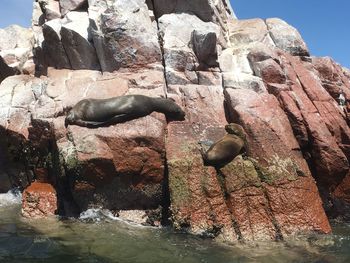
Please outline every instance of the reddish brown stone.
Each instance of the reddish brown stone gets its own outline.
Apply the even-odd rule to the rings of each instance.
[[[33,182],[29,187],[24,190],[22,200],[22,216],[30,218],[39,218],[43,217],[52,216],[57,213],[57,197],[56,192],[52,185],[47,183]]]
[[[216,175],[216,170],[212,167],[204,167],[199,148],[198,141],[205,138],[213,141],[217,138],[206,136],[201,138],[201,135],[210,134],[204,129],[197,130],[191,124],[171,123],[168,127],[168,132],[166,144],[167,156],[167,161],[169,173],[169,186],[172,216],[172,220],[175,227],[181,229],[187,229],[192,233],[222,238],[227,241],[234,241],[238,238],[232,226],[233,222],[225,201],[223,193]],[[224,131],[223,127],[216,127],[217,134]],[[212,131],[211,134],[216,134]]]
[[[34,171],[35,178],[37,182],[42,183],[47,183],[49,182],[49,178],[47,169],[45,168],[35,168]]]
[[[309,142],[308,130],[304,122],[304,118],[299,109],[293,93],[294,92],[288,91],[282,91],[284,92],[280,92],[279,96],[280,102],[281,103],[283,108],[287,115],[295,136],[301,148],[303,149],[307,147]]]
[[[190,85],[183,86],[178,85],[178,86],[170,86],[170,92],[176,92],[178,101],[182,101],[184,105],[183,105],[186,112],[186,121],[193,123],[206,125],[213,124],[223,124],[227,123],[224,109],[223,105],[224,101],[223,91],[221,86]]]
[[[311,155],[313,166],[312,168],[316,170],[316,176],[320,183],[327,188],[338,184],[346,174],[349,168],[349,164],[346,156],[348,149],[349,128],[346,123],[336,103],[329,93],[324,89],[316,75],[312,70],[307,70],[311,66],[297,58],[285,54],[281,54],[281,58],[283,62],[283,67],[291,83],[290,87],[291,91],[282,94],[281,99],[282,104],[288,115],[295,132],[300,138],[301,145],[306,153]],[[306,141],[305,127],[306,127],[308,140]]]
[[[286,82],[286,78],[285,74],[278,63],[274,60],[271,58],[266,60],[254,63],[253,66],[255,74],[263,79],[265,82],[270,83],[276,83],[283,84]]]
[[[172,220],[174,226],[181,229],[186,229],[191,233],[211,236],[231,242],[237,240],[238,237],[232,225],[234,221],[229,211],[224,198],[224,193],[221,188],[216,172],[214,168],[204,166],[200,150],[199,141],[215,141],[221,138],[225,133],[224,126],[226,123],[225,114],[223,106],[224,99],[221,87],[217,86],[188,85],[186,86],[171,86],[170,90],[176,100],[182,102],[186,113],[186,122],[173,122],[168,125],[168,130],[166,142],[167,162],[169,177],[169,186],[171,206]]]
[[[236,230],[240,238],[244,240],[267,240],[265,239],[275,240],[278,236],[278,231],[273,223],[274,219],[269,207],[269,202],[265,195],[260,178],[253,165],[250,161],[237,158],[220,170],[226,194],[226,202],[235,224]]]
[[[266,184],[264,185],[271,210],[276,220],[279,229],[284,237],[302,233],[307,233],[313,231],[321,233],[331,233],[331,228],[329,222],[322,207],[322,203],[314,180],[310,176],[306,177],[299,177],[298,180],[290,181],[286,184],[274,185]]]
[[[225,92],[225,96],[228,102],[228,106],[232,116],[236,116],[237,120],[244,128],[248,135],[249,147],[249,154],[251,157],[258,158],[263,162],[268,159],[274,154],[276,154],[281,158],[288,158],[290,157],[297,162],[301,169],[305,171],[306,175],[310,173],[299,149],[299,146],[295,138],[287,117],[282,109],[280,108],[279,103],[274,96],[267,94],[263,94],[259,95],[254,92],[249,92],[246,90],[241,90],[227,89]]]
[[[333,194],[334,197],[344,201],[350,205],[350,172],[344,179],[337,187],[334,191]]]
[[[300,151],[298,143],[294,137],[292,128],[287,117],[274,96],[267,94],[257,94],[252,92],[248,95],[246,90],[230,90],[225,90],[225,96],[227,100],[231,115],[236,117],[238,121],[244,128],[248,136],[248,144],[249,156],[255,158],[254,164],[259,177],[255,184],[260,180],[262,189],[254,188],[257,195],[251,202],[253,206],[259,201],[266,207],[258,214],[265,219],[259,222],[266,224],[270,220],[268,237],[286,237],[299,232],[298,226],[304,231],[316,231],[326,233],[330,232],[330,227],[322,206],[322,203],[315,184],[308,167]],[[308,202],[304,202],[304,196],[307,196]],[[253,218],[256,212],[250,214]],[[311,215],[306,218],[305,215]],[[257,223],[260,220],[255,219]],[[231,195],[231,199],[235,197]]]
[[[319,77],[322,82],[323,87],[327,90],[337,103],[339,103],[339,96],[342,92],[346,100],[346,106],[343,113],[343,109],[337,108],[341,110],[341,114],[346,120],[349,125],[350,121],[350,115],[348,114],[350,111],[350,84],[349,77],[347,71],[343,69],[340,65],[333,61],[331,58],[327,57],[319,58],[317,57],[312,60],[313,65],[316,70]]]
[[[329,212],[331,216],[338,219],[342,219],[346,221],[350,221],[350,173],[348,173],[343,180],[335,189],[330,195],[332,203],[332,208]]]
[[[164,117],[156,114],[124,123],[98,129],[88,129],[83,127],[69,126],[70,140],[75,144],[76,154],[70,155],[66,164],[72,183],[72,194],[79,207],[84,210],[91,206],[99,205],[109,209],[153,209],[160,205],[162,200],[162,187],[164,175]],[[87,193],[82,185],[89,185],[89,190]],[[62,149],[69,148],[62,142]]]

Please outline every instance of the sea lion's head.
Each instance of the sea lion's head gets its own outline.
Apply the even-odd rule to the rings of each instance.
[[[238,124],[234,123],[230,123],[225,126],[225,129],[228,134],[231,134],[236,135],[242,139],[246,139],[246,135],[244,130],[242,126]]]
[[[66,118],[65,119],[65,126],[67,129],[68,125],[73,124],[74,124],[75,116],[73,109],[71,109],[67,114]]]
[[[177,105],[173,99],[167,99],[169,103],[167,105],[167,110],[166,117],[170,119],[171,120],[176,120],[181,121],[185,119],[185,113],[181,108],[181,107]]]

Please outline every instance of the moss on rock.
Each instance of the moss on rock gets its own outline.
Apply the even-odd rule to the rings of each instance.
[[[221,169],[221,174],[226,175],[231,177],[226,180],[230,180],[229,184],[226,185],[230,187],[226,191],[232,192],[240,189],[246,187],[250,186],[261,187],[261,181],[257,171],[256,170],[254,165],[251,160],[244,160],[240,155],[231,162]]]
[[[187,202],[188,202],[191,197],[191,195],[188,182],[187,181],[188,175],[190,171],[192,166],[193,160],[189,159],[185,159],[181,160],[173,160],[168,163],[169,170],[172,171],[169,177],[169,182],[170,196],[172,205],[177,206],[181,206]]]
[[[271,157],[271,158],[267,160],[267,165],[265,166],[261,165],[256,159],[250,158],[262,182],[272,185],[279,181],[286,180],[290,181],[294,181],[298,179],[298,176],[303,174],[303,173],[297,164],[290,158],[281,158],[276,154]]]

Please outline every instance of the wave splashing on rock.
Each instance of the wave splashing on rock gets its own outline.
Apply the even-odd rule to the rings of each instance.
[[[0,194],[0,207],[10,206],[16,204],[21,204],[22,196],[20,190],[17,188],[15,188],[10,190],[6,193],[4,193]]]

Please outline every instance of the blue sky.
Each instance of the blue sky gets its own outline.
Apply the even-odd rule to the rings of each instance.
[[[231,0],[231,4],[238,18],[243,19],[259,17],[262,18],[277,17],[281,18],[298,29],[308,46],[312,55],[319,56],[331,56],[338,62],[344,66],[350,68],[350,0]],[[0,29],[12,24],[18,24],[25,27],[29,27],[31,18],[33,0],[0,0]]]
[[[12,24],[17,24],[25,27],[29,27],[31,23],[33,0],[0,0],[0,28],[3,28],[8,26]]]

